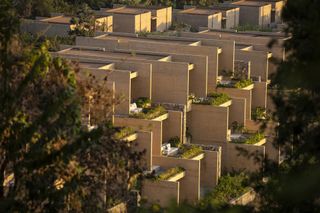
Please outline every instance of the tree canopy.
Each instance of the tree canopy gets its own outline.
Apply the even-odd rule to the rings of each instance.
[[[60,58],[52,57],[48,50],[50,44],[46,41],[31,45],[23,44],[18,34],[19,22],[16,13],[9,0],[5,0],[0,3],[0,146],[0,212],[65,212],[69,211],[84,212],[104,212],[109,207],[120,201],[129,199],[129,182],[132,176],[141,171],[140,165],[141,153],[135,152],[129,143],[113,138],[117,130],[110,124],[110,115],[114,101],[111,91],[107,89],[106,81],[98,81],[91,75],[84,80],[78,77],[79,68],[74,64]],[[88,129],[86,119],[89,115],[92,128]]]

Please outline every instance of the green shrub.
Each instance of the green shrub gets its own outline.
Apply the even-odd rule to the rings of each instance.
[[[256,108],[252,110],[251,115],[253,120],[255,121],[262,120],[266,119],[267,116],[266,109],[261,107],[256,107]]]
[[[251,79],[241,79],[241,80],[235,83],[234,87],[239,89],[244,88],[254,83],[253,82]]]
[[[231,125],[231,131],[234,133],[244,133],[246,130],[243,124],[240,124],[236,121],[234,121]]]
[[[249,191],[248,182],[248,178],[245,174],[241,173],[242,174],[230,176],[232,175],[229,174],[224,176],[221,176],[219,180],[219,184],[215,187],[213,191],[207,194],[203,200],[201,201],[200,205],[205,208],[209,205],[213,207],[214,208],[218,208],[226,204],[231,200],[236,198]]]
[[[183,169],[185,168],[179,167],[173,167],[175,168],[171,168],[159,174],[156,178],[158,180],[166,180],[186,170]]]
[[[203,153],[203,149],[199,146],[192,145],[188,145],[188,146],[185,145],[183,146],[179,149],[179,154],[181,158],[186,159],[190,159],[202,153]]]
[[[180,147],[181,146],[181,142],[179,137],[177,136],[170,138],[168,142],[171,146],[172,147]]]
[[[142,108],[147,108],[151,107],[151,100],[149,98],[145,97],[141,97],[139,98],[135,101],[135,102],[137,106],[137,107]]]
[[[114,134],[114,138],[118,140],[122,139],[136,132],[135,131],[135,130],[130,127],[126,127],[122,128],[116,129],[116,133]]]
[[[231,99],[227,94],[221,93],[209,93],[207,97],[205,98],[194,98],[192,99],[194,104],[210,105],[217,106],[218,106],[230,100]]]
[[[265,138],[265,135],[259,132],[257,133],[248,135],[243,138],[232,140],[233,143],[250,144],[255,144],[259,142],[260,141]]]
[[[158,107],[150,108],[145,108],[139,113],[130,114],[130,117],[134,118],[143,119],[148,119],[150,120],[160,116],[168,112],[166,110],[165,108],[161,106],[156,106]]]
[[[239,89],[244,88],[254,83],[253,82],[251,79],[241,79],[239,80],[234,80],[232,81],[228,84],[223,84],[219,83],[218,82],[217,87],[226,88],[237,88]]]

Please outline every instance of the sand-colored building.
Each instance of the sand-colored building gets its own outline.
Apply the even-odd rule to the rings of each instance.
[[[122,7],[119,7],[115,8],[101,8],[100,11],[96,11],[96,14],[103,16],[108,15],[112,15],[113,17],[113,31],[116,32],[131,33],[146,32],[150,32],[151,30],[151,11],[150,11],[146,9],[136,8]]]
[[[53,55],[77,61],[84,73],[90,72],[106,80],[115,96],[122,97],[123,101],[114,107],[113,124],[118,127],[131,127],[136,133],[128,136],[127,140],[137,144],[137,149],[146,151],[144,165],[147,173],[152,174],[152,178],[143,180],[141,195],[149,202],[166,206],[173,200],[177,203],[184,201],[195,202],[199,200],[204,189],[212,188],[217,185],[221,173],[232,171],[241,171],[252,172],[259,171],[263,166],[263,161],[267,156],[278,163],[280,159],[279,150],[272,147],[269,132],[253,143],[239,143],[240,139],[254,135],[259,131],[259,125],[252,116],[256,108],[266,109],[268,105],[268,95],[269,73],[274,71],[270,61],[272,55],[284,60],[284,50],[279,46],[275,46],[270,50],[265,46],[271,38],[275,38],[281,43],[285,38],[280,35],[266,34],[233,33],[207,30],[199,33],[180,32],[179,36],[173,35],[149,35],[110,33],[94,37],[77,37],[75,46],[59,51]],[[150,100],[150,107],[155,110],[160,106],[165,110],[153,117],[141,117],[139,113],[144,113],[145,108],[136,106],[140,97]],[[216,104],[206,103],[213,94],[224,94],[229,98],[222,103]],[[248,85],[238,87],[235,86],[240,80],[233,80],[232,76],[240,76],[241,80],[252,79]],[[239,155],[239,148],[251,154],[258,154],[259,158],[254,159]],[[173,137],[181,143],[182,147],[176,147],[171,144]],[[245,133],[235,128],[235,124],[248,129]],[[193,155],[185,155],[191,149],[199,150]],[[169,172],[174,174],[170,176],[164,176]]]
[[[240,8],[239,23],[241,25],[248,25],[264,27],[269,27],[271,23],[271,16],[272,6],[270,3],[266,2],[258,1],[242,0],[240,1],[232,2],[231,4]]]
[[[232,29],[238,27],[239,23],[239,18],[240,8],[234,6],[228,5],[215,5],[209,8],[222,13],[222,17],[221,26],[222,29]]]
[[[222,15],[222,13],[218,11],[210,9],[193,8],[189,8],[178,12],[176,16],[177,22],[184,23],[189,25],[193,28],[197,30],[198,30],[202,27],[204,27],[210,29],[221,29]]]
[[[39,34],[49,36],[51,37],[58,36],[64,37],[69,35],[69,31],[73,29],[74,29],[75,25],[70,23],[72,18],[71,16],[59,15],[60,16],[46,17],[37,18],[34,20],[28,19],[24,19],[21,24],[21,29],[23,32],[27,32],[35,34]],[[113,30],[113,17],[109,15],[110,16],[98,17],[95,20],[95,31],[100,32],[112,32]]]

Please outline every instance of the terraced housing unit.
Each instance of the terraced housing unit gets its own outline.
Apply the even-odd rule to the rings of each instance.
[[[266,111],[274,110],[269,94],[270,75],[276,71],[276,67],[271,61],[272,57],[284,61],[286,54],[282,44],[286,39],[282,33],[270,32],[236,32],[220,28],[232,28],[241,23],[241,14],[242,6],[236,7],[234,5],[245,5],[242,1],[229,6],[223,5],[206,8],[189,8],[175,15],[175,19],[188,21],[192,15],[194,27],[199,27],[200,32],[173,31],[162,33],[138,33],[153,31],[166,31],[171,26],[172,18],[171,8],[148,8],[119,6],[112,9],[102,9],[97,13],[113,17],[113,32],[100,33],[94,37],[77,37],[75,45],[67,47],[53,54],[79,63],[81,70],[80,77],[86,78],[89,72],[101,81],[107,80],[108,89],[117,97],[121,97],[121,103],[114,106],[112,121],[115,127],[127,127],[135,131],[122,139],[137,145],[136,149],[146,151],[143,164],[147,178],[142,183],[141,195],[149,202],[166,206],[173,200],[178,203],[184,201],[197,202],[207,189],[215,188],[222,173],[234,171],[256,172],[263,169],[263,162],[266,158],[281,163],[280,150],[272,145],[275,124],[267,119]],[[276,44],[270,50],[267,46],[271,39],[277,40]],[[262,133],[260,120],[267,121],[267,127]],[[254,159],[240,153],[239,149],[250,155],[255,154]],[[213,24],[212,17],[218,13],[218,22]],[[263,24],[258,16],[253,18],[259,25]],[[250,1],[252,5],[265,5],[265,3],[254,3]]]
[[[137,131],[136,142],[140,148],[146,150],[145,162],[146,170],[157,175],[170,171],[177,167],[183,168],[183,172],[178,172],[167,179],[161,179],[153,178],[145,180],[142,190],[142,196],[147,198],[150,203],[156,203],[166,206],[173,197],[178,203],[184,200],[195,202],[201,198],[201,192],[216,185],[222,172],[237,170],[241,171],[254,172],[262,169],[263,159],[267,156],[277,162],[280,162],[280,152],[271,145],[271,133],[259,134],[259,125],[252,117],[256,109],[268,109],[268,97],[269,71],[273,72],[274,67],[269,65],[272,55],[285,57],[284,50],[277,45],[270,51],[265,46],[270,36],[205,31],[200,33],[185,32],[178,36],[156,35],[143,36],[111,33],[94,37],[77,37],[75,46],[60,51],[54,54],[71,60],[78,61],[83,70],[92,72],[94,75],[105,76],[113,87],[115,94],[124,97],[124,101],[119,105],[115,106],[114,125],[121,127],[131,127]],[[260,156],[260,160],[249,158],[238,153],[240,148],[250,153],[255,153]],[[142,99],[151,101],[151,106],[147,107],[137,105]],[[179,141],[179,145],[170,143],[174,138]],[[196,152],[186,157],[182,157],[189,152]],[[278,41],[283,41],[283,37],[279,36]],[[159,107],[164,107],[158,113]],[[270,123],[270,128],[275,124]],[[200,146],[200,151],[195,149]]]

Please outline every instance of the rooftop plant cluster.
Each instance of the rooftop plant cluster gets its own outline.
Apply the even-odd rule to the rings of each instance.
[[[247,131],[243,124],[239,124],[237,121],[233,121],[235,122],[232,122],[231,127],[231,131],[234,133],[239,133],[241,134],[246,132]]]
[[[184,159],[190,159],[203,153],[203,151],[202,147],[193,145],[182,145],[179,150],[179,156]]]
[[[228,174],[224,176],[222,176],[219,180],[219,184],[215,187],[213,191],[207,194],[203,200],[201,200],[200,204],[200,208],[204,208],[204,209],[210,206],[214,208],[218,208],[226,204],[231,200],[241,196],[242,195],[250,190],[248,182],[248,176],[243,173],[241,173],[237,175],[232,175]]]
[[[255,144],[259,142],[260,141],[265,138],[265,135],[259,132],[258,132],[254,134],[246,134],[241,137],[239,139],[235,139],[231,141],[234,143],[247,144]]]
[[[159,174],[156,178],[158,180],[167,180],[172,177],[180,173],[185,171],[185,169],[181,167],[173,167],[175,168],[171,168]]]
[[[265,108],[259,107],[257,107],[253,109],[251,113],[251,116],[254,121],[263,120],[267,118],[267,113]]]
[[[194,104],[198,104],[209,105],[218,106],[232,99],[226,94],[222,93],[209,93],[207,97],[205,98],[201,98],[193,97],[193,99],[192,99]]]
[[[168,112],[166,110],[164,107],[160,106],[155,106],[157,107],[143,108],[142,112],[132,114],[129,116],[133,118],[146,119],[153,119],[162,115]]]
[[[133,128],[129,127],[124,127],[122,128],[118,128],[116,129],[116,133],[114,134],[114,138],[118,140],[122,139],[128,136],[133,134],[134,132],[135,134],[135,130]]]
[[[177,136],[170,138],[168,142],[171,146],[172,147],[180,147],[182,144],[179,137]]]
[[[137,106],[137,107],[142,108],[146,108],[151,107],[151,100],[149,98],[145,97],[139,97],[135,102]]]
[[[150,99],[144,97],[140,97],[142,98],[137,99],[136,103],[137,105],[137,107],[142,108],[142,111],[138,113],[134,113],[130,114],[130,117],[134,118],[145,119],[153,119],[167,113],[167,110],[163,107],[159,105],[159,106],[152,107]]]
[[[231,83],[226,84],[218,83],[217,87],[228,88],[237,88],[239,89],[244,88],[254,83],[253,82],[251,79],[241,79],[239,80],[233,80],[229,82]]]
[[[146,175],[147,180],[148,179],[157,180],[167,180],[172,177],[180,173],[185,171],[185,169],[181,167],[175,167],[171,168],[159,173],[160,174],[155,174],[153,170],[153,173]]]

